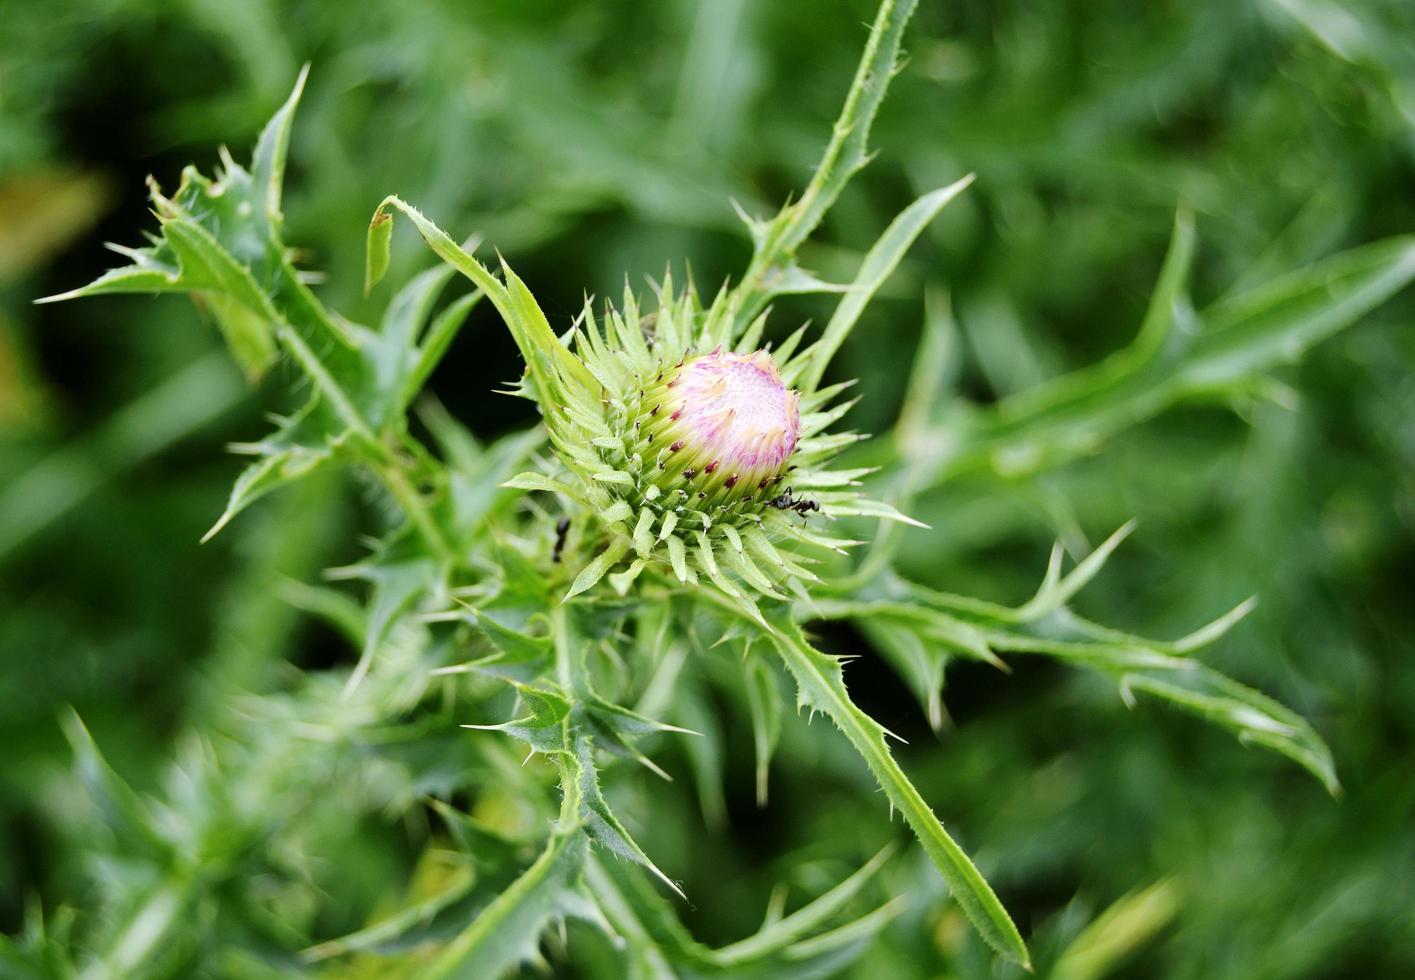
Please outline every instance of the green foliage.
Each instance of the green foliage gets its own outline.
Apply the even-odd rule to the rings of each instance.
[[[1178,632],[1250,587],[1226,557],[1275,537],[1268,526],[1225,532],[1211,554],[1162,519],[1142,561],[1117,550],[1133,523],[1091,549],[1080,526],[1114,525],[1155,498],[1198,512],[1241,470],[1257,494],[1285,471],[1269,403],[1289,400],[1290,364],[1397,295],[1415,274],[1415,243],[1398,236],[1336,250],[1350,236],[1297,233],[1254,262],[1223,233],[1209,269],[1191,211],[1182,210],[1137,332],[1111,322],[1081,346],[1092,355],[1126,331],[1134,340],[1092,366],[1072,370],[1044,332],[1016,329],[1017,309],[1065,305],[1064,288],[1165,221],[1121,219],[1103,199],[1068,231],[1107,239],[1081,258],[1061,236],[1038,233],[1030,176],[1153,191],[1185,167],[1147,144],[1111,154],[1103,122],[1133,114],[1132,91],[1161,106],[1203,73],[1199,56],[1160,45],[1162,73],[1128,61],[1053,140],[1046,58],[1007,34],[998,43],[1024,93],[992,92],[973,113],[1007,108],[1013,129],[958,112],[955,144],[909,146],[898,217],[843,193],[877,142],[922,123],[881,110],[888,85],[949,77],[966,57],[926,21],[911,76],[900,53],[915,3],[883,0],[832,135],[804,190],[768,221],[749,217],[763,198],[742,193],[752,256],[710,303],[666,273],[651,312],[629,288],[619,308],[562,318],[564,284],[536,263],[535,247],[611,198],[717,229],[732,177],[579,119],[563,61],[489,14],[487,46],[529,104],[506,114],[511,127],[547,126],[583,160],[551,163],[519,144],[543,191],[593,174],[597,186],[477,223],[525,275],[477,260],[480,234],[461,243],[400,197],[384,198],[352,258],[353,193],[327,200],[329,286],[304,268],[302,197],[281,203],[304,72],[243,166],[224,153],[212,178],[188,167],[171,196],[149,185],[158,229],[124,267],[52,299],[183,292],[209,314],[236,364],[283,410],[269,435],[231,447],[252,457],[205,539],[239,538],[252,577],[232,585],[217,633],[231,638],[205,661],[170,762],[140,775],[70,712],[62,723],[78,785],[63,790],[79,912],[37,901],[0,953],[6,975],[497,976],[540,968],[586,976],[773,977],[1114,973],[1176,921],[1202,944],[1228,935],[1226,886],[1169,877],[1168,856],[1195,835],[1162,823],[1189,804],[1236,837],[1186,845],[1191,870],[1241,850],[1273,799],[1308,799],[1280,768],[1209,741],[1201,722],[1298,764],[1334,796],[1357,760],[1327,747],[1331,708],[1273,669],[1277,644],[1245,635],[1246,660],[1215,644],[1256,608],[1253,600],[1172,642],[1097,623],[1100,618]],[[652,358],[719,346],[746,353],[766,344],[803,400],[796,489],[824,511],[734,524],[705,509],[655,507],[613,424]],[[152,455],[237,399],[235,375],[206,357],[0,492],[0,553],[38,535],[112,475]],[[527,365],[510,389],[540,412],[535,425],[483,440],[425,391],[460,340],[490,351],[493,310]],[[1014,261],[1001,271],[987,260],[927,292],[921,345],[911,358],[894,354],[887,310],[916,291],[910,249],[975,234],[980,193],[1016,231]],[[747,876],[720,855],[740,811],[740,769],[759,808],[780,813],[791,860]],[[945,684],[960,675],[1005,690],[1011,671],[1046,679],[1047,691],[950,735]],[[1085,894],[1041,914],[1026,888],[1093,850],[1112,852],[1098,912]],[[1036,594],[1016,606],[989,597],[1021,594],[1017,560],[964,561],[959,550],[1039,538],[1060,537]],[[1155,428],[1213,403],[1253,420],[1253,457],[1239,464],[1217,438]],[[1307,932],[1283,896],[1260,863],[1216,868],[1284,935]],[[853,372],[900,409],[891,431],[871,440],[841,429]],[[1107,787],[1129,780],[1126,817],[1153,805],[1146,868],[1107,822]],[[1164,768],[1171,721],[1153,710],[1116,722],[1108,712],[1140,701],[1193,716],[1172,740],[1199,746],[1187,778]],[[430,44],[396,70],[448,80],[457,37],[403,25]],[[298,635],[322,619],[337,637],[337,665],[293,667]],[[703,13],[689,64],[731,57],[731,32]],[[1166,561],[1193,572],[1166,580],[1164,616],[1140,613],[1134,592]],[[1281,977],[1327,961],[1340,921],[1266,974]],[[1389,48],[1339,45],[1337,53],[1386,78],[1403,70]],[[443,265],[415,272],[393,216],[406,216]],[[433,185],[399,180],[450,228],[471,224]],[[694,140],[726,139],[685,95],[676,111]],[[1366,879],[1325,878],[1318,887],[1381,896],[1386,882],[1375,862]],[[943,749],[891,745],[886,725],[951,739]],[[314,149],[295,186],[340,180]],[[353,475],[365,509],[350,519],[333,488]],[[354,183],[366,197],[387,150],[373,147]],[[1169,953],[1175,975],[1207,975],[1203,954]],[[1346,836],[1333,816],[1293,852]],[[1276,567],[1305,548],[1289,517]],[[777,166],[802,163],[786,141],[759,151]],[[766,921],[744,939],[743,914],[760,894]],[[1186,801],[1180,778],[1229,787]],[[912,834],[902,854],[892,845],[895,808]],[[1075,680],[1028,664],[1040,658],[1079,668]],[[1031,739],[1052,743],[1050,763],[1023,758]],[[1301,714],[1233,677],[1281,690]],[[1380,430],[1403,447],[1400,414]],[[795,329],[798,308],[825,323]]]

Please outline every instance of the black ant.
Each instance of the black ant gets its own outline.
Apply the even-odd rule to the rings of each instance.
[[[801,515],[804,521],[807,514],[811,512],[817,512],[821,510],[819,502],[814,500],[794,497],[794,488],[788,486],[784,493],[767,501],[767,505],[780,510],[791,510]]]
[[[556,523],[556,539],[552,555],[552,563],[559,563],[566,541],[571,522],[568,517],[563,517]]]

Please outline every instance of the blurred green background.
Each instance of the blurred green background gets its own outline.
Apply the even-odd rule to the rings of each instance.
[[[874,5],[795,0],[425,2],[276,0],[6,0],[0,7],[0,933],[19,930],[26,901],[83,907],[93,887],[78,847],[78,792],[57,718],[72,704],[120,773],[147,788],[224,684],[258,687],[290,665],[313,670],[352,659],[341,639],[285,604],[277,586],[355,557],[374,503],[356,480],[323,480],[265,502],[210,544],[199,545],[240,466],[222,447],[256,434],[292,379],[286,367],[252,388],[228,361],[211,320],[188,303],[134,297],[34,308],[32,299],[79,285],[117,261],[100,243],[135,244],[148,220],[144,176],[171,187],[188,161],[209,171],[222,144],[242,158],[306,61],[313,73],[295,130],[286,202],[288,235],[329,278],[320,295],[358,316],[366,220],[386,193],[399,193],[458,234],[479,230],[513,260],[557,326],[567,326],[586,292],[604,296],[686,260],[706,293],[745,264],[750,246],[729,202],[767,215],[809,176],[852,74]],[[1078,551],[1133,516],[1141,528],[1079,601],[1094,619],[1155,635],[1180,635],[1255,592],[1262,604],[1216,651],[1218,666],[1299,710],[1331,744],[1346,794],[1334,802],[1304,773],[1153,705],[1129,712],[1106,681],[1028,659],[1010,676],[963,663],[948,674],[949,727],[936,736],[907,688],[869,658],[850,667],[850,688],[874,717],[909,740],[902,763],[976,856],[1031,941],[1042,970],[1117,901],[1116,953],[1071,959],[1072,977],[1415,977],[1415,296],[1407,291],[1243,400],[1174,410],[1114,439],[1090,457],[1021,482],[983,473],[946,485],[922,502],[903,568],[932,586],[1017,602],[1035,585],[1054,537]],[[923,2],[905,41],[910,57],[875,126],[876,160],[846,192],[803,264],[831,279],[916,195],[976,170],[979,181],[925,234],[832,370],[863,379],[854,425],[877,433],[893,423],[930,290],[950,295],[961,333],[952,385],[982,403],[1100,358],[1135,335],[1178,207],[1197,216],[1196,305],[1352,245],[1415,229],[1415,12],[1406,0],[1226,0],[993,3]],[[657,794],[642,844],[673,867],[694,902],[680,912],[701,940],[721,944],[750,931],[773,884],[802,863],[852,855],[884,805],[850,759],[835,760],[788,712],[770,808],[754,806],[750,736],[727,732],[725,826],[704,838],[690,780]],[[518,370],[513,346],[484,303],[432,381],[441,402],[482,437],[531,422],[525,403],[488,394]],[[853,968],[864,977],[993,974],[990,959],[948,904],[915,903]],[[367,815],[327,929],[347,928],[409,857],[397,834]],[[806,300],[776,305],[776,332],[830,309]],[[396,276],[429,263],[411,241],[394,250]],[[941,890],[912,856],[894,874]],[[858,642],[844,629],[827,635],[838,650]]]

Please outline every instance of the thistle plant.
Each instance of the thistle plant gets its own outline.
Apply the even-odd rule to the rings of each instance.
[[[291,687],[220,706],[160,799],[137,797],[111,773],[77,718],[67,726],[88,783],[143,874],[105,878],[106,915],[83,929],[74,964],[134,976],[203,961],[233,974],[320,969],[383,976],[496,976],[545,956],[585,963],[554,927],[572,919],[609,938],[610,976],[817,976],[846,968],[902,911],[909,889],[886,887],[887,850],[789,916],[770,916],[758,934],[720,949],[697,943],[677,920],[678,883],[637,842],[605,782],[670,776],[649,754],[671,737],[691,756],[710,683],[748,707],[763,806],[781,727],[825,714],[882,789],[881,825],[897,810],[976,932],[1005,959],[1027,966],[1029,950],[1003,903],[941,821],[955,801],[926,799],[893,757],[888,731],[851,700],[843,660],[811,640],[811,623],[850,621],[905,682],[937,729],[945,665],[968,658],[1006,669],[1006,655],[1047,656],[1111,678],[1128,704],[1146,695],[1295,761],[1337,792],[1331,753],[1303,718],[1198,658],[1252,607],[1249,601],[1177,641],[1153,640],[1089,622],[1069,606],[1130,531],[1128,524],[1071,566],[1057,547],[1034,597],[1018,607],[915,585],[893,567],[902,535],[929,533],[907,515],[920,492],[986,465],[1021,477],[1093,448],[1107,436],[1182,399],[1246,389],[1269,367],[1356,319],[1411,278],[1415,251],[1406,240],[1371,245],[1197,313],[1184,292],[1195,236],[1183,214],[1136,346],[1103,365],[991,412],[947,413],[939,400],[943,318],[933,309],[895,433],[872,441],[845,429],[850,380],[827,382],[833,358],[919,233],[973,181],[968,175],[917,199],[882,233],[849,283],[826,283],[798,265],[797,253],[868,156],[869,129],[896,67],[913,0],[884,0],[821,164],[800,196],[767,221],[744,215],[755,250],[745,273],[706,301],[666,273],[647,301],[628,288],[616,306],[593,301],[560,333],[505,259],[496,271],[400,197],[385,198],[369,223],[365,291],[373,295],[388,271],[396,217],[406,217],[442,263],[404,284],[375,328],[327,310],[283,237],[282,186],[291,128],[305,78],[262,133],[249,168],[225,155],[214,178],[188,168],[172,195],[150,185],[159,228],[124,266],[59,299],[129,292],[194,294],[217,322],[233,354],[253,377],[284,358],[300,378],[306,401],[263,439],[234,448],[251,456],[212,535],[265,495],[341,465],[364,473],[392,515],[367,557],[329,577],[366,583],[366,605],[329,586],[294,582],[285,598],[343,628],[359,650],[348,671],[310,672]],[[418,897],[379,921],[342,936],[321,935],[308,908],[273,914],[284,885],[308,881],[319,834],[346,815],[322,810],[320,789],[350,775],[360,754],[385,766],[366,788],[368,809],[438,820],[418,869]],[[508,392],[534,402],[541,424],[483,447],[431,399],[420,404],[421,430],[407,414],[475,305],[492,304],[526,363]],[[824,329],[800,325],[775,347],[766,341],[772,300],[799,293],[840,297]],[[185,914],[202,911],[200,940],[171,943]],[[274,809],[244,807],[240,791],[258,784]],[[779,671],[795,685],[795,717],[782,710]],[[705,814],[712,810],[711,765],[698,764]],[[221,796],[222,807],[185,805],[183,796]],[[472,290],[440,302],[458,272]]]

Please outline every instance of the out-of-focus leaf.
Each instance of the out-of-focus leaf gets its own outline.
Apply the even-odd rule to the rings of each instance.
[[[779,742],[781,731],[782,700],[775,673],[761,656],[752,656],[743,661],[743,677],[752,724],[754,749],[756,762],[755,777],[756,799],[759,807],[765,807],[768,802],[769,774],[771,759]]]
[[[96,431],[53,453],[0,488],[0,557],[11,551],[63,515],[117,475],[193,433],[230,410],[246,395],[238,374],[228,366],[222,354],[211,354],[196,360],[112,415]]]
[[[100,173],[42,168],[28,173],[12,174],[0,183],[0,283],[14,282],[42,264],[56,251],[81,234],[101,216],[111,198],[110,184]]]
[[[345,684],[346,695],[358,687],[373,666],[375,657],[397,623],[398,617],[416,601],[441,585],[439,563],[425,556],[414,535],[399,533],[368,561],[340,572],[345,577],[356,577],[372,582],[364,644],[357,665]]]
[[[888,845],[857,871],[824,894],[789,915],[767,925],[753,936],[715,951],[714,958],[720,965],[729,966],[750,961],[802,939],[818,931],[821,927],[850,903],[873,878],[891,855],[893,847]]]
[[[456,868],[442,892],[419,902],[406,904],[396,913],[378,922],[339,938],[321,943],[304,951],[301,958],[307,962],[315,962],[356,952],[372,951],[376,952],[388,949],[390,944],[427,925],[469,893],[477,882],[476,876],[470,867]]]
[[[1341,791],[1330,749],[1302,717],[1274,700],[1203,665],[1195,665],[1189,670],[1126,672],[1119,679],[1122,694],[1129,701],[1135,692],[1145,693],[1194,714],[1231,731],[1245,744],[1257,744],[1288,757],[1316,776],[1334,797]]]
[[[1142,946],[1175,917],[1181,906],[1183,892],[1174,880],[1166,879],[1144,889],[1123,896],[1108,908],[1074,939],[1053,965],[1049,976],[1055,980],[1095,980],[1108,975],[1134,951]]]
[[[90,798],[98,808],[107,827],[124,845],[125,849],[152,858],[162,859],[171,855],[172,843],[164,837],[161,821],[148,802],[144,800],[114,771],[101,754],[88,730],[76,713],[70,712],[62,720],[64,733],[74,754],[78,774]]]
[[[1171,309],[1181,314],[1160,345],[1161,327],[1145,327],[1135,352],[1122,352],[1109,361],[1000,403],[997,408],[960,422],[961,429],[931,442],[918,459],[922,484],[937,485],[962,472],[985,466],[1014,479],[1091,451],[1116,432],[1150,418],[1176,402],[1198,396],[1210,396],[1299,357],[1310,346],[1352,324],[1415,279],[1415,240],[1397,238],[1353,249],[1223,301],[1186,324],[1184,306],[1157,302],[1147,323],[1168,323]],[[1168,267],[1158,296],[1178,295],[1173,286],[1182,265],[1176,258]]]
[[[844,922],[844,911],[870,882],[887,855],[887,850],[819,897],[788,916],[770,924],[751,937],[719,949],[710,949],[692,938],[662,896],[644,885],[632,870],[592,859],[586,876],[594,896],[609,923],[629,946],[630,962],[647,977],[726,977],[771,980],[829,976],[850,966],[899,911],[898,903],[891,903]]]
[[[571,898],[582,876],[589,844],[587,838],[575,828],[559,828],[552,833],[549,843],[538,859],[459,934],[421,975],[430,978],[479,977],[498,978],[518,964],[536,958],[539,938],[549,924],[576,908]]]

